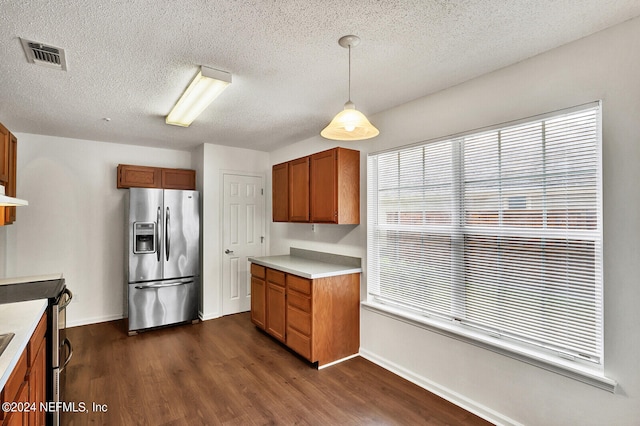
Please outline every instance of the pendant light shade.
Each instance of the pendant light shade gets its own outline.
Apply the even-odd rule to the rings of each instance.
[[[325,138],[335,140],[359,140],[368,139],[377,136],[380,132],[369,121],[364,114],[355,109],[355,105],[350,101],[345,104],[344,110],[338,113],[333,119],[327,127],[322,130],[321,135]]]
[[[370,123],[366,116],[356,109],[354,104],[351,100],[350,94],[351,90],[351,47],[355,47],[360,41],[359,37],[352,35],[348,35],[340,38],[338,43],[343,47],[349,49],[349,100],[345,103],[344,110],[338,113],[329,124],[321,132],[321,136],[328,139],[335,140],[352,141],[373,138],[379,134],[379,130]]]

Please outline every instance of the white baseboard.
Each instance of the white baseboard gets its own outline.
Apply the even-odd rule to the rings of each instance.
[[[502,426],[523,426],[522,424],[493,410],[439,384],[414,373],[399,365],[392,362],[373,353],[361,348],[360,351],[360,356],[427,390],[464,409],[494,424]]]
[[[318,370],[319,370],[338,364],[356,357],[360,356],[361,355],[357,353],[352,355],[351,355],[337,360],[323,365],[322,366],[318,366]]]
[[[104,322],[110,321],[117,320],[124,318],[122,314],[116,314],[114,315],[108,315],[99,317],[83,318],[79,320],[71,321],[67,320],[66,327],[69,328],[86,325]]]
[[[220,315],[212,314],[205,315],[201,312],[199,312],[199,316],[202,321],[203,321],[220,318],[221,317]]]
[[[121,314],[117,314],[113,315],[109,315],[99,317],[83,318],[79,320],[71,321],[67,320],[66,328],[69,328],[86,325],[116,320],[122,319],[125,317]],[[221,317],[218,315],[211,315],[205,316],[199,311],[199,317],[202,321],[219,318]]]

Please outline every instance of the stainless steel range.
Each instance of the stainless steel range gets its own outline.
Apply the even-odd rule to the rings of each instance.
[[[66,286],[65,280],[61,274],[44,275],[13,278],[0,280],[0,303],[11,303],[30,300],[43,299],[48,299],[47,363],[49,367],[47,373],[47,392],[46,401],[53,403],[51,407],[59,407],[58,403],[63,402],[64,377],[62,373],[71,359],[73,352],[71,343],[65,334],[66,326],[66,309],[73,297],[71,292]],[[60,412],[53,410],[47,413],[47,423],[56,426],[60,425]]]

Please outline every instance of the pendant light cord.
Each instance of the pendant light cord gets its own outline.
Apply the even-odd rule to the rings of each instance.
[[[348,72],[349,76],[348,81],[348,101],[351,102],[351,97],[350,99],[351,91],[351,44],[349,44],[349,49],[348,47],[349,55],[349,65]]]

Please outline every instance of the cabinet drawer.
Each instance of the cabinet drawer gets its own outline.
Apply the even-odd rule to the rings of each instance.
[[[288,275],[287,280],[288,288],[305,294],[311,294],[311,280],[310,280],[293,275]]]
[[[264,279],[265,277],[265,272],[266,268],[263,266],[252,263],[251,266],[251,275],[255,277]]]
[[[311,340],[309,337],[302,334],[292,328],[287,328],[287,345],[293,350],[309,360],[312,361],[311,358]]]
[[[311,313],[311,298],[309,297],[293,291],[289,291],[288,294],[288,303],[289,305],[297,308],[302,311],[307,313]]]
[[[33,367],[36,356],[37,355],[41,345],[43,344],[46,332],[47,326],[47,316],[45,312],[40,321],[30,340],[28,347],[28,365]]]
[[[27,351],[25,350],[22,354],[20,358],[8,380],[4,388],[4,401],[10,402],[14,401],[21,387],[25,381],[25,377],[27,372]]]
[[[288,325],[293,328],[305,335],[310,336],[311,334],[311,314],[304,312],[290,306],[287,311],[288,319]]]
[[[267,269],[267,281],[283,286],[285,285],[285,273],[283,272],[271,269]]]

